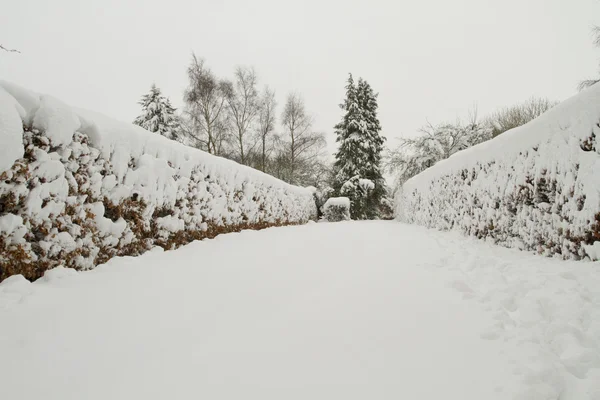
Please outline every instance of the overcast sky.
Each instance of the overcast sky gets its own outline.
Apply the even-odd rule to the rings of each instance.
[[[456,120],[477,104],[480,116],[535,95],[561,101],[574,94],[579,79],[597,76],[600,50],[593,48],[590,31],[593,24],[600,24],[600,0],[424,0],[404,1],[382,0],[307,0],[291,2],[283,0],[168,0],[3,0],[0,18],[0,44],[19,49],[22,53],[0,53],[0,77],[39,92],[51,94],[72,105],[95,110],[124,121],[132,121],[140,111],[137,102],[154,81],[177,107],[181,107],[186,78],[185,72],[192,51],[204,58],[211,69],[220,77],[231,77],[236,64],[256,67],[261,83],[276,89],[280,113],[286,93],[296,91],[304,96],[308,110],[315,116],[315,128],[327,133],[329,141],[333,142],[333,125],[339,120],[345,81],[349,72],[366,79],[379,94],[380,116],[384,134],[389,138],[414,135],[427,119],[433,123]]]

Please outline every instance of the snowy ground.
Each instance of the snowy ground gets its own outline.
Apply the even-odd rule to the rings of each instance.
[[[225,235],[166,253],[155,251],[138,258],[120,258],[85,274],[57,268],[33,285],[15,276],[0,285],[0,399],[145,399],[428,399],[485,400],[518,398],[532,400],[600,400],[600,263],[575,263],[547,259],[470,240],[459,236],[393,222],[349,222],[281,228]]]

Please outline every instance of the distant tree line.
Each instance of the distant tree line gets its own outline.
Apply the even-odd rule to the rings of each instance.
[[[326,142],[324,133],[316,131],[313,126],[313,118],[300,94],[293,92],[288,94],[282,107],[278,110],[275,93],[268,85],[259,90],[259,81],[254,68],[242,66],[235,68],[232,80],[219,78],[207,67],[204,60],[193,55],[187,69],[188,83],[184,93],[184,108],[179,114],[155,84],[139,101],[143,112],[133,122],[148,130],[217,156],[228,158],[262,171],[295,185],[315,187],[318,202],[323,204],[331,196],[349,197],[353,219],[390,218],[391,214],[386,183],[382,175],[384,140],[377,114],[377,95],[366,81],[360,78],[356,84],[350,74],[346,89],[346,98],[341,106],[344,116],[341,122],[334,127],[339,148],[335,155],[335,162],[331,162],[325,153]]]
[[[384,152],[384,140],[377,114],[377,95],[366,81],[360,78],[356,84],[351,74],[346,84],[346,98],[341,105],[344,115],[341,122],[334,127],[338,146],[334,163],[330,162],[325,154],[326,142],[324,133],[314,130],[312,117],[299,93],[288,93],[282,108],[278,109],[275,92],[266,85],[260,88],[257,74],[253,67],[241,66],[236,68],[231,79],[218,78],[206,65],[205,61],[193,54],[187,70],[188,84],[184,94],[184,108],[178,113],[155,85],[141,98],[142,113],[133,123],[152,131],[215,155],[231,159],[262,171],[295,185],[317,187],[317,201],[322,204],[330,197],[341,196],[350,198],[352,219],[390,218],[391,214],[389,198],[391,194],[381,173],[384,168],[394,176],[394,189],[398,188],[407,180],[455,153],[495,137],[531,121],[555,106],[557,102],[542,98],[533,97],[521,103],[499,110],[480,120],[476,108],[471,112],[465,122],[458,120],[453,123],[427,124],[420,129],[416,137],[401,139],[397,146]],[[579,84],[580,89],[597,84],[600,79],[588,79]],[[595,46],[600,47],[600,26],[593,29]]]
[[[255,68],[242,66],[236,68],[232,79],[220,79],[208,68],[205,61],[193,54],[187,70],[188,84],[184,94],[184,106],[182,112],[178,113],[155,85],[141,98],[142,113],[133,123],[152,131],[215,155],[231,159],[275,176],[292,184],[307,186],[321,186],[330,169],[324,153],[326,142],[324,133],[316,131],[313,127],[313,119],[299,93],[289,93],[280,112],[274,92],[268,85],[259,90],[259,80]]]

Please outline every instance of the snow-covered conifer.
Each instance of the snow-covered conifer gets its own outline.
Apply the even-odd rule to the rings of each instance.
[[[175,113],[176,109],[171,104],[169,99],[162,95],[160,89],[153,84],[148,94],[143,95],[139,103],[142,107],[142,114],[135,119],[134,124],[138,125],[149,131],[158,133],[170,139],[176,140],[178,137],[179,119]]]
[[[377,115],[377,96],[367,82],[360,78],[356,85],[351,74],[346,85],[346,98],[341,107],[345,113],[340,123],[335,126],[339,148],[336,154],[335,168],[337,172],[333,184],[336,195],[342,195],[350,198],[352,204],[351,213],[353,219],[373,219],[379,217],[379,209],[386,192],[385,183],[381,171],[381,153],[383,149],[384,138],[380,134],[381,128]],[[362,185],[365,181],[370,181],[372,185]]]

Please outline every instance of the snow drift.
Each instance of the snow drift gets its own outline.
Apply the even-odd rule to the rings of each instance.
[[[460,152],[430,168],[406,182],[395,196],[396,216],[398,220],[446,230],[455,229],[476,237],[489,239],[500,245],[530,250],[567,259],[600,259],[600,85],[596,85],[553,108],[540,117],[521,127],[509,131],[489,141]]]
[[[138,255],[155,246],[171,249],[196,239],[215,236],[220,233],[280,225],[304,223],[316,217],[316,207],[311,190],[289,185],[275,178],[255,170],[183,145],[133,125],[118,122],[93,112],[71,108],[53,97],[32,92],[0,80],[0,280],[14,274],[22,274],[29,279],[41,277],[46,269],[59,265],[81,269],[89,269],[117,255]]]

